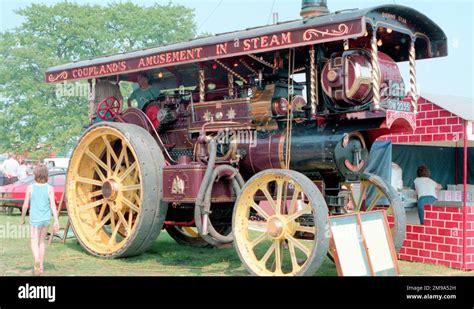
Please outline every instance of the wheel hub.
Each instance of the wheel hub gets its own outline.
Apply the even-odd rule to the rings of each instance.
[[[119,190],[119,186],[117,182],[111,179],[104,181],[102,188],[102,194],[107,200],[114,201],[117,197]]]
[[[275,216],[274,216],[268,219],[266,230],[269,235],[275,239],[280,239],[283,237],[286,227],[286,221],[282,218]]]

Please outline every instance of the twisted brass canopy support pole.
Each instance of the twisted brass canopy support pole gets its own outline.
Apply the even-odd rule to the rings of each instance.
[[[371,41],[371,57],[372,75],[372,79],[373,101],[373,110],[380,110],[380,98],[381,100],[380,91],[380,70],[378,58],[378,51],[376,30],[374,27],[373,34]]]
[[[318,102],[317,87],[317,70],[315,60],[315,51],[313,46],[311,46],[309,51],[310,59],[310,82],[311,104],[311,115],[316,115]]]
[[[417,113],[417,105],[418,93],[417,89],[416,70],[416,57],[415,42],[415,38],[412,38],[410,45],[409,56],[409,64],[410,86],[410,90],[411,104],[413,107],[413,111],[416,115]]]
[[[205,75],[204,68],[201,68],[199,71],[199,102],[204,102],[205,100]]]

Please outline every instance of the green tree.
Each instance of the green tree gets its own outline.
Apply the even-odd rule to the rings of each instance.
[[[73,147],[87,122],[87,97],[82,96],[70,97],[56,97],[56,86],[44,84],[44,72],[49,67],[73,61],[87,59],[105,54],[123,52],[191,39],[196,36],[193,10],[183,6],[170,3],[166,5],[139,6],[130,2],[109,4],[105,6],[95,5],[81,5],[65,1],[51,6],[34,4],[15,12],[26,19],[22,25],[12,30],[0,33],[0,129],[2,133],[0,137],[0,153],[10,150],[21,152],[30,152],[32,157],[41,157],[51,152],[63,155]]]

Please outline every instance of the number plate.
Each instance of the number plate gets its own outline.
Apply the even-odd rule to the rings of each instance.
[[[391,110],[398,111],[411,112],[411,104],[412,103],[398,100],[387,100],[383,105],[386,109]]]

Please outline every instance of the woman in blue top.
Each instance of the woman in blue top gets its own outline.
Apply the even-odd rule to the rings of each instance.
[[[35,183],[29,186],[28,187],[22,209],[21,224],[22,226],[25,222],[25,217],[29,204],[30,212],[31,238],[31,247],[35,261],[34,268],[35,275],[43,274],[43,266],[45,251],[45,239],[52,216],[54,217],[54,232],[59,231],[59,224],[58,215],[55,203],[54,195],[54,191],[52,187],[48,185],[48,170],[46,166],[42,164],[40,164],[34,168],[34,177]]]

